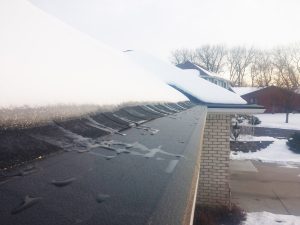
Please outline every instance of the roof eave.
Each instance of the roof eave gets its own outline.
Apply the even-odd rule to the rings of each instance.
[[[207,108],[208,108],[207,112],[210,113],[214,113],[233,114],[259,114],[264,113],[265,109],[263,106],[257,105],[239,104],[207,104]]]

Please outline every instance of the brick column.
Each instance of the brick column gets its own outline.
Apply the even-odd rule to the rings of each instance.
[[[230,201],[229,178],[229,168],[230,146],[230,115],[213,113],[208,113],[204,130],[203,143],[201,158],[199,181],[198,185],[197,204],[214,206],[215,205],[229,205]]]

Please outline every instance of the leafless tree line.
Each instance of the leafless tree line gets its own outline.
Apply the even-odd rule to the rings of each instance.
[[[175,64],[179,64],[188,61],[200,66],[207,70],[217,73],[221,75],[227,73],[231,82],[236,86],[268,86],[273,85],[285,88],[291,90],[299,87],[300,83],[300,41],[299,43],[283,46],[279,46],[268,50],[251,47],[239,46],[228,48],[223,45],[204,45],[198,48],[192,49],[178,49],[172,52],[172,62]]]

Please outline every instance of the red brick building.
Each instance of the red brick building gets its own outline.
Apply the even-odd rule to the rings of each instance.
[[[260,88],[252,92],[247,93],[240,96],[248,102],[248,104],[256,104],[264,106],[266,109],[265,113],[282,113],[286,112],[287,109],[292,112],[292,111],[296,111],[300,112],[300,94],[295,93],[275,86],[268,86],[270,87]]]

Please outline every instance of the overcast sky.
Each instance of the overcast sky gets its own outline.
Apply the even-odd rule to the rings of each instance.
[[[50,0],[31,0],[34,4],[56,16],[75,27],[112,46],[121,50],[128,49],[140,49],[167,60],[172,50],[183,47],[192,48],[205,44],[223,43],[229,46],[236,45],[251,45],[268,48],[277,45],[300,41],[300,0],[294,0],[172,0]]]

